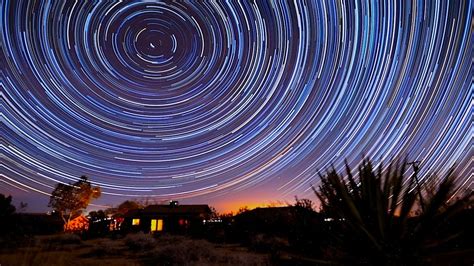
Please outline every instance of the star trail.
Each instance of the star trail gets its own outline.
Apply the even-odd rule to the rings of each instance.
[[[332,166],[342,170],[345,158],[351,166],[356,166],[365,155],[379,162],[405,157],[421,161],[423,179],[437,178],[430,173],[441,175],[455,164],[459,189],[472,188],[473,144],[474,9],[472,1],[389,1],[318,1],[168,2],[8,1],[0,1],[1,35],[0,40],[1,134],[2,166],[0,192],[30,199],[47,197],[57,182],[70,183],[84,174],[103,189],[102,202],[117,203],[126,198],[151,197],[158,199],[205,199],[212,204],[222,196],[237,193],[258,198],[259,193],[270,192],[275,200],[313,195],[310,186],[318,183],[317,171]]]

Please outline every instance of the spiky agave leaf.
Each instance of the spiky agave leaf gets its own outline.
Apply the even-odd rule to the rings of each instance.
[[[318,191],[313,188],[326,214],[334,215],[336,219],[343,219],[344,223],[358,242],[369,244],[373,248],[367,247],[368,257],[372,251],[383,261],[402,261],[407,258],[412,258],[419,253],[433,229],[442,224],[458,210],[462,210],[466,203],[472,200],[472,191],[470,197],[465,197],[446,209],[445,202],[449,199],[453,186],[453,178],[445,178],[432,197],[428,198],[427,204],[418,218],[413,218],[412,212],[419,204],[421,194],[416,170],[410,177],[405,179],[404,175],[407,165],[406,160],[401,164],[397,162],[389,164],[384,174],[382,164],[376,172],[369,160],[364,160],[359,167],[358,181],[355,179],[346,163],[347,181],[337,173],[334,168],[324,174],[320,174],[321,184]],[[450,235],[444,238],[451,239],[456,236]],[[354,250],[360,250],[360,247],[354,247]]]

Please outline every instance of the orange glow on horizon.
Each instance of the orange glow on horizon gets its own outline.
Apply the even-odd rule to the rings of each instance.
[[[242,201],[238,201],[236,202],[225,202],[214,206],[217,210],[218,212],[222,214],[226,214],[231,212],[235,215],[239,210],[239,209],[247,207],[250,210],[260,207],[260,208],[267,207],[279,207],[288,206],[289,202],[278,201],[266,202],[262,202]]]

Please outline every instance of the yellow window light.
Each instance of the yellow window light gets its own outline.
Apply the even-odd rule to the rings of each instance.
[[[163,221],[162,219],[158,219],[157,228],[156,226],[157,231],[162,231],[163,229]]]
[[[150,229],[152,232],[156,231],[157,221],[156,219],[152,219],[151,221],[151,225]]]

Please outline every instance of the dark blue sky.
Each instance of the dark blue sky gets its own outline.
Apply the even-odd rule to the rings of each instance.
[[[45,211],[49,195],[57,182],[71,182],[85,174],[104,191],[97,205],[113,205],[130,198],[176,199],[187,202],[208,203],[222,210],[286,200],[291,201],[294,196],[314,198],[310,186],[318,184],[317,171],[333,165],[341,170],[345,159],[355,167],[365,154],[378,162],[405,157],[421,161],[423,179],[436,171],[440,177],[456,162],[460,188],[472,187],[472,117],[474,28],[472,1],[382,2],[370,1],[317,3],[313,1],[264,1],[237,3],[107,3],[47,1],[7,1],[1,1],[0,76],[2,92],[1,158],[2,162],[0,192],[29,203],[29,211]]]

